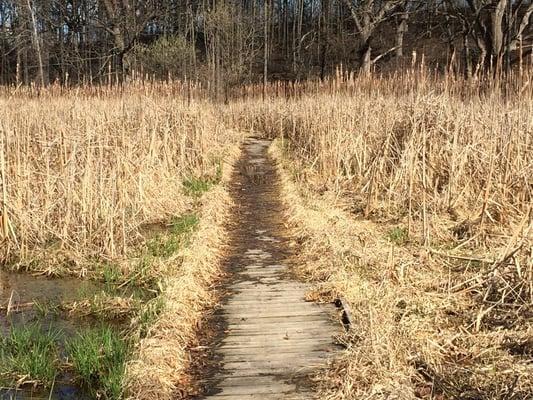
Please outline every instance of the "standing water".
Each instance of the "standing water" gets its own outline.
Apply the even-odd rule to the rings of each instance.
[[[60,352],[64,353],[64,339],[74,336],[79,329],[90,324],[87,320],[69,318],[63,313],[59,312],[59,305],[66,302],[71,302],[92,296],[97,293],[100,289],[96,283],[73,278],[50,279],[45,277],[21,273],[8,272],[0,270],[0,335],[2,339],[6,338],[12,329],[25,327],[35,324],[44,333],[52,331],[58,332]],[[71,377],[66,374],[60,374],[56,379],[52,388],[47,390],[41,388],[37,389],[27,385],[20,389],[0,388],[0,400],[8,400],[49,399],[60,400],[89,399],[72,381]]]

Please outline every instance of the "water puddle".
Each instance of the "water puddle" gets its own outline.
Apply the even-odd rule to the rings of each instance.
[[[54,308],[63,303],[70,302],[93,296],[101,290],[101,285],[91,281],[85,281],[74,278],[49,279],[45,277],[33,276],[28,274],[0,271],[0,333],[4,335],[9,331],[10,327],[38,321],[43,322],[45,326],[54,324],[54,328],[60,329],[66,333],[71,333],[74,324],[65,318],[61,318]]]
[[[90,318],[71,318],[65,312],[60,310],[59,305],[91,297],[100,292],[103,285],[93,281],[86,281],[74,278],[60,278],[54,279],[22,273],[0,271],[0,336],[6,337],[14,327],[23,327],[35,324],[44,332],[52,330],[60,332],[59,345],[61,356],[64,357],[64,345],[65,339],[72,337],[82,329],[90,327],[95,322]],[[0,388],[0,400],[26,400],[49,399],[58,400],[91,399],[72,383],[72,377],[64,373],[58,377],[51,390],[38,389],[25,387],[19,390]]]
[[[76,386],[66,383],[58,383],[51,391],[47,391],[40,389],[26,389],[22,390],[0,389],[0,400],[91,400],[90,396],[85,394]]]

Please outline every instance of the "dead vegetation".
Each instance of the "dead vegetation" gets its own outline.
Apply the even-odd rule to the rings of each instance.
[[[208,179],[215,177],[226,147],[238,141],[238,136],[230,133],[219,123],[214,106],[202,101],[188,102],[163,86],[138,87],[133,85],[122,90],[85,88],[64,91],[54,87],[41,92],[19,88],[0,96],[0,193],[2,200],[0,208],[0,260],[17,269],[39,270],[51,275],[67,272],[83,275],[94,267],[94,259],[112,260],[126,255],[131,247],[143,241],[142,226],[162,221],[190,210],[194,201],[182,183],[188,179]]]
[[[83,88],[67,91],[55,86],[41,92],[23,88],[6,89],[0,100],[0,196],[0,262],[7,268],[55,277],[70,275],[97,280],[106,290],[101,292],[57,305],[68,319],[90,318],[122,324],[128,348],[113,379],[113,389],[101,396],[107,398],[158,399],[182,397],[188,393],[190,356],[188,348],[193,347],[205,313],[215,299],[211,286],[221,272],[217,263],[224,236],[222,229],[228,200],[221,182],[227,180],[228,162],[235,154],[235,145],[240,142],[243,134],[228,130],[218,118],[215,104],[176,96],[174,86],[154,84],[150,86],[132,85],[121,88]]]
[[[192,354],[188,351],[196,344],[205,319],[206,312],[213,307],[217,298],[214,286],[223,273],[221,269],[221,260],[225,244],[225,224],[227,220],[230,206],[229,196],[224,186],[230,178],[232,164],[237,157],[237,150],[233,149],[232,155],[226,160],[226,166],[222,172],[222,185],[215,188],[206,194],[202,201],[203,205],[200,214],[200,223],[190,246],[184,251],[184,258],[180,268],[176,270],[171,269],[163,284],[165,288],[163,295],[166,305],[156,322],[149,330],[146,338],[140,342],[137,358],[128,365],[128,393],[132,399],[171,399],[187,397],[191,388],[191,376]]]
[[[66,273],[116,279],[119,284],[159,282],[164,302],[145,331],[126,370],[128,394],[137,399],[167,399],[188,395],[190,348],[215,297],[210,289],[220,273],[219,258],[223,244],[228,198],[217,179],[228,180],[222,162],[243,135],[227,128],[236,127],[278,138],[273,151],[280,162],[290,222],[300,243],[301,274],[317,283],[317,296],[331,301],[341,296],[351,307],[353,323],[345,339],[348,350],[322,383],[321,399],[527,399],[533,392],[533,320],[532,185],[533,95],[530,70],[511,77],[508,85],[479,78],[465,81],[450,75],[433,75],[421,67],[391,77],[345,76],[341,73],[334,79],[290,85],[273,84],[265,89],[266,102],[257,97],[263,88],[242,87],[244,97],[223,105],[178,96],[174,85],[125,86],[120,93],[108,88],[89,88],[64,92],[54,87],[38,93],[23,89],[0,96],[1,260],[11,267],[55,275]],[[175,243],[157,235],[161,222],[190,211],[198,207],[199,227],[186,251],[172,256]],[[131,260],[131,250],[143,243],[163,261],[150,270]],[[96,303],[76,305],[79,313],[98,305],[105,314],[115,300],[111,297]],[[132,305],[122,302],[114,309],[126,314]],[[107,270],[108,262],[120,268]]]
[[[405,84],[410,78],[414,89],[421,76],[389,81],[363,77],[348,82],[336,92],[302,95],[298,100],[268,105],[269,113],[261,113],[254,125],[279,138],[273,151],[283,167],[283,179],[293,227],[302,244],[301,274],[317,283],[319,293],[326,299],[344,298],[351,307],[353,323],[346,337],[347,354],[328,374],[330,379],[322,385],[321,398],[422,399],[528,399],[533,392],[532,333],[533,282],[531,186],[531,141],[533,137],[533,97],[527,80],[522,82],[523,90],[506,99],[494,88],[482,93],[436,81],[414,90]]]

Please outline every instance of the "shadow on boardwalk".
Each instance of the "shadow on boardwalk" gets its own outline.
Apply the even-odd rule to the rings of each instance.
[[[289,272],[289,260],[291,253],[288,232],[283,219],[285,215],[280,193],[280,182],[274,165],[267,152],[270,141],[250,137],[245,143],[243,154],[237,166],[231,188],[231,194],[235,203],[230,231],[229,248],[226,265],[230,277],[226,286],[224,300],[214,319],[214,326],[218,328],[217,337],[211,349],[211,372],[204,379],[204,399],[313,399],[312,387],[308,376],[319,368],[325,366],[331,356],[338,348],[334,343],[334,336],[342,331],[333,305],[319,305],[304,301],[307,286],[291,279]]]

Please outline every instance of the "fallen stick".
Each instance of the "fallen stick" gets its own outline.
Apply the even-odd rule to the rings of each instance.
[[[492,264],[496,261],[492,260],[489,260],[470,256],[458,255],[454,255],[440,252],[436,250],[430,249],[430,253],[441,256],[451,258],[463,260],[467,261],[471,261],[489,264]]]

